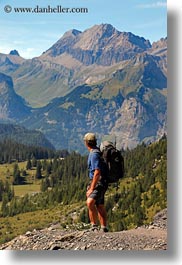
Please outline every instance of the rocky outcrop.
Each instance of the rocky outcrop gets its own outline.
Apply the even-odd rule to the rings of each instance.
[[[1,72],[5,73],[9,75],[11,72],[11,74],[19,68],[22,63],[26,60],[20,56],[17,50],[13,50],[8,54],[4,54],[0,53],[0,72]]]
[[[127,147],[132,148],[138,144],[143,141],[147,143],[153,142],[162,137],[162,136],[166,131],[165,125],[166,113],[167,105],[166,107],[167,102],[165,100],[161,100],[161,105],[160,115],[155,108],[158,105],[153,105],[148,106],[142,101],[138,98],[132,97],[125,99],[123,103],[120,108],[118,108],[115,114],[115,123],[111,130],[111,134],[116,136],[118,150],[122,148],[126,149]],[[144,96],[149,95],[147,92]],[[162,107],[163,104],[163,109]]]
[[[25,103],[23,99],[18,95],[16,94],[14,90],[12,78],[2,73],[0,73],[0,120],[8,120],[15,121],[22,120],[30,114],[31,110]]]
[[[9,54],[12,55],[16,56],[20,56],[17,50],[11,50]]]
[[[56,56],[62,54],[66,52],[79,61],[85,65],[97,64],[99,65],[108,66],[118,62],[132,58],[136,53],[141,53],[151,47],[150,42],[129,32],[120,32],[113,27],[112,25],[108,24],[103,24],[99,25],[96,25],[82,32],[75,30],[70,31],[64,35],[61,39],[48,50],[45,54],[48,54],[52,56]]]
[[[150,226],[140,227],[126,231],[102,233],[103,232],[90,232],[89,230],[81,231],[71,231],[73,230],[66,231],[60,229],[59,224],[52,225],[48,228],[40,230],[29,231],[24,235],[19,236],[7,243],[0,246],[1,250],[5,249],[10,250],[74,250],[116,250],[120,251],[125,250],[167,250],[167,211],[166,209],[156,215],[153,222]]]
[[[151,47],[153,51],[157,50],[159,52],[160,51],[161,52],[167,50],[167,38],[161,38],[160,40],[152,43],[152,47]]]

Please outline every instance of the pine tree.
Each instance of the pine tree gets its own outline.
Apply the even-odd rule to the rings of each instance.
[[[32,161],[32,167],[36,167],[37,165],[37,161],[35,157],[36,156],[33,156]]]
[[[49,186],[50,186],[49,178],[46,176],[45,179],[44,178],[41,182],[41,192],[43,192],[47,191]]]
[[[30,159],[29,158],[26,165],[26,169],[29,170],[32,168],[32,164]]]
[[[3,193],[2,200],[2,204],[1,209],[2,215],[3,217],[8,216],[9,212],[8,201],[8,197],[7,193]]]
[[[42,175],[41,170],[42,166],[40,161],[37,162],[36,171],[36,175],[35,175],[37,179],[41,179],[42,177]]]
[[[17,163],[14,164],[13,175],[13,183],[14,185],[18,185],[22,184],[22,176],[21,178],[19,167]]]

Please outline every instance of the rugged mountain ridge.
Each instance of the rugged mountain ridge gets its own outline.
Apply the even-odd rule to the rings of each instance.
[[[82,143],[83,136],[86,131],[93,131],[98,132],[99,141],[106,134],[111,134],[117,137],[118,148],[131,148],[143,141],[149,142],[154,141],[161,137],[166,131],[167,100],[165,87],[167,86],[167,79],[155,60],[155,56],[144,53],[136,56],[133,60],[128,61],[122,69],[117,70],[110,76],[106,79],[94,85],[90,85],[86,84],[81,86],[76,87],[73,91],[64,97],[55,99],[45,107],[38,109],[30,119],[25,122],[26,127],[30,124],[32,128],[41,128],[47,137],[52,140],[53,144],[58,148],[65,148],[84,152],[84,147]],[[60,134],[62,141],[60,141]]]
[[[123,67],[128,60],[132,59],[138,54],[142,54],[143,52],[152,53],[155,49],[148,40],[146,40],[142,37],[137,36],[129,32],[121,32],[117,30],[110,24],[102,24],[100,25],[96,25],[82,32],[75,29],[67,32],[51,47],[39,57],[34,58],[31,60],[26,60],[17,67],[13,73],[11,74],[14,80],[15,87],[15,91],[26,99],[32,106],[37,107],[44,105],[50,102],[51,99],[66,95],[77,86],[86,83],[91,84],[103,80],[113,73],[114,71]],[[4,74],[9,74],[9,70],[0,66],[0,72],[2,67]],[[158,56],[154,59],[158,61],[162,58]],[[39,99],[37,96],[37,91],[39,91]]]
[[[146,50],[151,47],[150,42],[129,32],[120,32],[113,27],[112,25],[108,24],[102,24],[100,25],[96,25],[82,32],[74,30],[66,34],[43,55],[58,56],[64,53],[70,54],[71,56],[85,65],[97,64],[98,65],[109,66],[115,63],[132,58],[136,53],[140,53]]]
[[[120,32],[108,24],[100,24],[81,32],[75,29],[67,32],[51,47],[39,57],[24,61],[11,73],[15,86],[15,90],[33,105],[37,106],[26,119],[20,121],[25,127],[41,130],[56,148],[65,148],[81,152],[85,151],[82,141],[84,133],[88,131],[96,131],[99,141],[104,135],[111,134],[117,138],[118,147],[132,148],[142,141],[149,142],[156,140],[166,133],[167,113],[167,37],[152,44],[148,41],[131,33]],[[8,68],[2,68],[9,74]],[[14,57],[20,57],[15,53]]]

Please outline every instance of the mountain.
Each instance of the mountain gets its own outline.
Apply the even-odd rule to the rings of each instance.
[[[164,57],[167,50],[167,37],[165,38],[161,38],[159,41],[153,42],[151,49],[151,51],[154,53],[152,54],[159,55],[164,55]]]
[[[24,62],[18,67],[12,75],[15,85],[15,91],[26,99],[31,106],[38,107],[43,106],[50,102],[51,99],[65,95],[72,91],[75,87],[84,83],[91,83],[103,80],[116,69],[121,68],[126,61],[131,59],[137,54],[142,53],[151,48],[150,42],[142,37],[137,36],[131,33],[117,31],[111,24],[102,24],[100,25],[96,25],[82,32],[75,29],[66,32],[56,43],[40,56]],[[37,97],[37,91],[39,91],[39,97]]]
[[[45,147],[53,150],[55,149],[54,147],[46,138],[40,131],[33,130],[29,130],[21,126],[13,124],[4,124],[0,123],[0,141],[2,141],[4,139],[9,139],[13,140],[18,143],[22,143],[21,144],[34,146]]]
[[[64,148],[70,150],[75,150],[81,152],[85,152],[85,148],[83,144],[83,135],[88,131],[93,131],[97,133],[99,142],[103,136],[109,134],[115,135],[117,138],[118,148],[127,147],[131,148],[143,141],[149,142],[159,139],[166,131],[166,119],[167,101],[166,97],[160,89],[156,90],[146,88],[142,86],[135,92],[129,93],[125,98],[119,89],[114,89],[114,86],[111,94],[106,84],[102,84],[93,86],[83,85],[78,87],[68,95],[64,97],[55,99],[45,107],[35,111],[31,118],[25,121],[24,125],[34,129],[37,128],[41,129],[48,139],[50,139],[56,148]]]
[[[0,73],[0,120],[8,121],[18,121],[23,120],[28,116],[29,116],[31,112],[31,108],[27,106],[24,99],[20,96],[15,93],[13,85],[13,81],[11,77],[6,75],[2,73]]]
[[[150,42],[131,33],[121,32],[115,29],[112,25],[108,24],[102,24],[100,25],[96,25],[87,30],[83,32],[73,30],[64,34],[62,38],[55,44],[44,54],[52,57],[59,56],[66,53],[85,65],[90,65],[95,64],[105,66],[109,66],[115,63],[132,58],[136,53],[140,53],[146,50],[151,47]]]
[[[20,56],[18,51],[16,50],[12,50],[12,52],[11,50],[9,54],[12,55],[16,56]]]
[[[13,50],[8,54],[4,54],[0,53],[0,72],[7,74],[11,74],[17,69],[18,69],[21,64],[26,60],[20,56],[17,50]]]
[[[56,148],[65,148],[85,152],[85,148],[82,139],[85,132],[90,131],[97,132],[99,142],[103,136],[112,134],[117,138],[118,148],[132,148],[142,141],[149,142],[154,141],[161,137],[167,130],[167,38],[163,38],[152,44],[143,38],[128,32],[121,32],[117,30],[110,24],[101,24],[92,27],[82,32],[74,29],[67,32],[54,44],[40,56],[29,60],[22,60],[13,72],[6,68],[6,74],[10,73],[14,81],[15,91],[26,99],[34,108],[25,119],[20,119],[21,124],[31,129],[37,129],[43,132]],[[16,53],[12,56],[19,57]]]

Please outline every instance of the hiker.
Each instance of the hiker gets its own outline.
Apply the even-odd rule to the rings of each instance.
[[[91,231],[94,231],[99,229],[98,225],[97,224],[97,219],[99,219],[100,225],[101,226],[100,230],[103,232],[108,232],[106,217],[106,211],[104,205],[104,196],[108,186],[105,174],[107,174],[106,171],[102,165],[101,156],[101,154],[98,147],[97,146],[97,141],[96,137],[94,133],[87,133],[84,137],[84,141],[85,145],[89,151],[88,162],[88,166],[90,182],[87,188],[86,197],[87,195],[87,205],[89,213],[89,217],[91,224]]]

